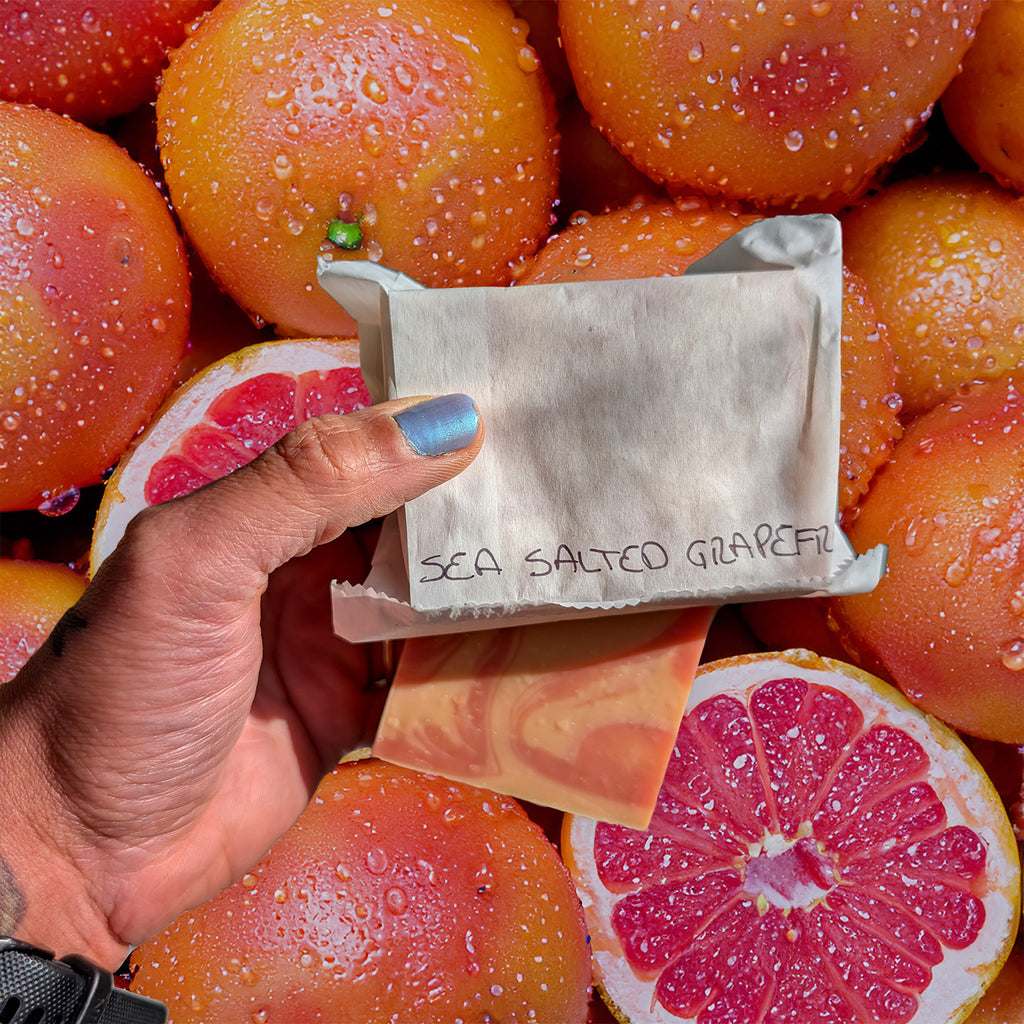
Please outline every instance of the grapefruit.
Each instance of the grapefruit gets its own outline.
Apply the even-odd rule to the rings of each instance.
[[[156,102],[159,148],[169,195],[185,231],[217,283],[249,314],[273,325],[280,336],[337,335],[355,328],[351,319],[315,282],[318,252],[339,259],[376,260],[429,286],[500,285],[510,281],[512,265],[536,248],[548,232],[557,191],[558,138],[553,95],[536,54],[527,41],[528,27],[506,3],[477,0],[408,0],[402,3],[320,0],[241,0],[217,5],[170,60]],[[336,220],[360,229],[350,246],[336,244],[328,231]]]
[[[223,476],[251,460],[307,418],[324,413],[346,413],[371,404],[359,368],[357,341],[345,339],[303,339],[257,343],[242,349],[208,366],[176,389],[116,467],[106,486],[99,506],[90,557],[92,574],[114,548],[131,518],[144,507],[176,498]]]
[[[960,387],[977,380],[992,380],[1024,366],[1024,200],[979,172],[947,172],[914,176],[889,185],[842,214],[844,261],[862,278],[877,318],[886,331],[895,357],[897,390],[903,399],[902,415],[907,420],[954,396]]]
[[[152,100],[169,52],[184,41],[191,23],[214,5],[214,0],[63,0],[59,3],[35,2],[0,5],[0,29],[4,42],[0,56],[0,97],[54,110],[89,125],[101,125]]]
[[[24,664],[43,643],[64,612],[78,600],[86,586],[83,576],[63,564],[41,560],[0,557],[0,683],[12,680]]]
[[[1024,96],[1024,4],[1018,0],[997,0],[991,4],[980,20],[975,38],[965,55],[960,72],[941,96],[941,109],[950,132],[982,170],[990,174],[1004,187],[1024,193]]]
[[[46,109],[0,101],[0,440],[0,510],[39,510],[50,515],[64,514],[76,503],[81,490],[100,481],[168,394],[188,342],[191,302],[185,248],[165,199],[145,172],[109,137]]]
[[[911,146],[945,87],[953,79],[987,5],[976,0],[919,0],[915,3],[759,2],[698,3],[687,0],[575,0],[557,5],[565,55],[580,98],[598,128],[636,167],[674,193],[719,194],[769,207],[809,206],[839,208],[860,192]]]
[[[485,790],[370,759],[343,762],[324,779],[301,817],[250,872],[202,906],[181,916],[168,930],[133,951],[131,989],[168,1003],[171,1024],[386,1024],[454,1024],[458,1021],[551,1024],[584,1024],[590,992],[590,959],[582,910],[570,878],[552,843],[515,800]]]
[[[596,982],[621,1020],[700,1024],[828,1021],[832,1024],[946,1024],[963,1021],[1011,952],[1020,912],[1020,868],[1014,836],[1002,802],[974,757],[951,730],[915,709],[894,689],[854,667],[797,650],[740,656],[706,664],[698,673],[651,826],[643,832],[571,816],[564,823],[563,852],[583,900],[592,941]]]
[[[881,542],[888,546],[887,572],[871,593],[825,598],[827,610],[852,661],[896,684],[912,702],[961,732],[1008,744],[1024,744],[1024,460],[1024,376],[979,383],[923,414],[912,423],[862,501],[847,534],[856,551]]]

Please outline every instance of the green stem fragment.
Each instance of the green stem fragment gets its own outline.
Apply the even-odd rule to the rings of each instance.
[[[347,222],[337,218],[330,222],[327,232],[327,236],[330,241],[341,248],[348,250],[357,250],[361,247],[363,236],[359,223]]]

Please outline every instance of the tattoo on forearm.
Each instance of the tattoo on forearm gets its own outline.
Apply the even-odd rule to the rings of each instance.
[[[26,907],[24,895],[17,883],[12,870],[4,858],[0,855],[0,935],[13,935],[23,919]]]
[[[47,642],[56,657],[61,657],[64,651],[64,647],[69,635],[73,631],[82,629],[86,627],[87,621],[74,605],[67,610],[56,624],[50,633]]]

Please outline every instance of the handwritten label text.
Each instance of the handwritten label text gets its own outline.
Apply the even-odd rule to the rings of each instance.
[[[811,527],[761,522],[752,530],[689,540],[673,557],[668,546],[656,540],[645,540],[619,547],[592,546],[586,547],[561,543],[552,549],[535,547],[510,564],[503,564],[489,547],[483,546],[471,551],[460,550],[445,554],[434,554],[420,560],[423,573],[418,580],[422,584],[440,582],[465,582],[491,575],[500,575],[510,568],[525,572],[529,577],[570,576],[578,574],[613,573],[644,574],[666,569],[676,562],[709,571],[745,560],[766,560],[828,554],[833,551],[832,524]]]

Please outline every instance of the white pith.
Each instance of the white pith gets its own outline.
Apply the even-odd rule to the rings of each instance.
[[[778,866],[782,855],[792,849],[799,837],[790,840],[778,833],[766,833],[760,842],[752,845],[745,862],[744,890],[750,894],[780,908],[808,907],[823,897],[828,890],[811,883],[791,887],[788,893],[781,890]],[[825,857],[826,861],[833,859]]]

